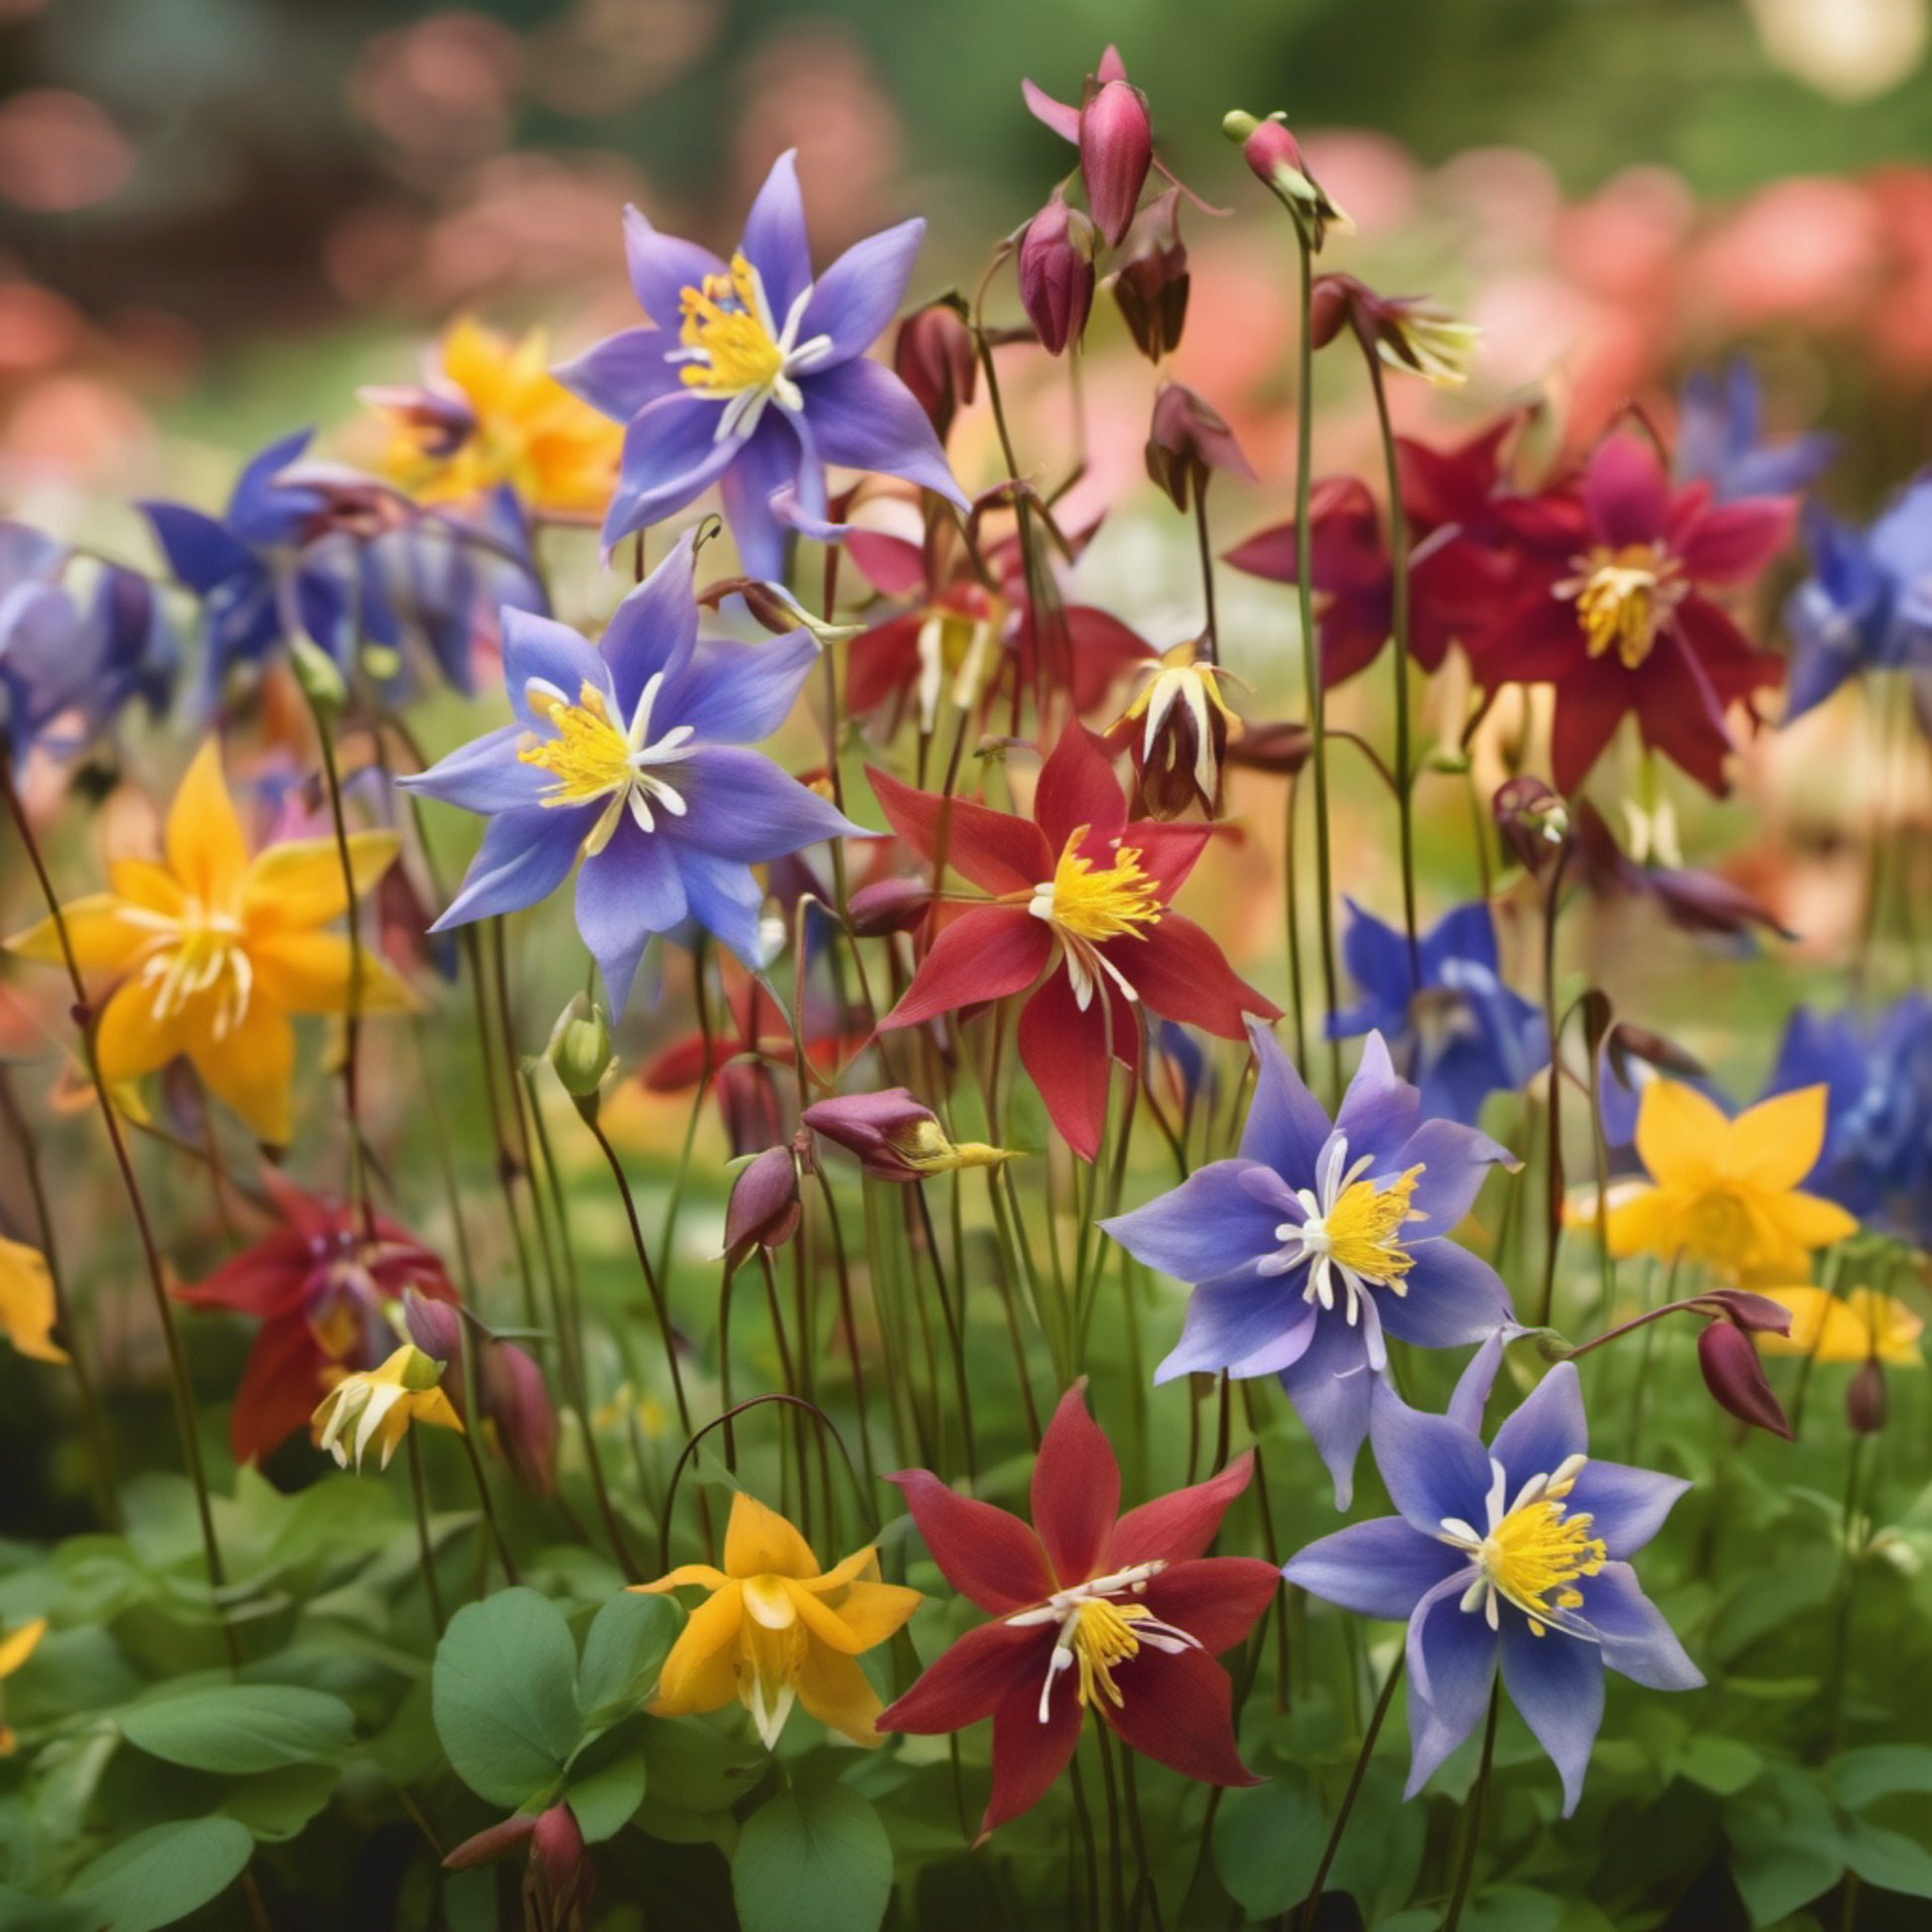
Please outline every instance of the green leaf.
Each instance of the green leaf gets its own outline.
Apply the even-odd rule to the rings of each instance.
[[[1555,1932],[1563,1917],[1563,1901],[1550,1893],[1521,1885],[1507,1884],[1491,1888],[1472,1900],[1462,1922],[1467,1932]]]
[[[1734,1740],[1706,1734],[1692,1739],[1677,1762],[1677,1773],[1690,1781],[1721,1796],[1729,1796],[1743,1789],[1759,1776],[1763,1768],[1762,1756],[1748,1746]]]
[[[1828,1767],[1827,1774],[1839,1801],[1850,1810],[1861,1810],[1881,1798],[1899,1793],[1932,1793],[1932,1747],[1902,1744],[1870,1746],[1842,1752]]]
[[[227,1685],[165,1698],[123,1711],[117,1721],[126,1739],[156,1757],[193,1768],[231,1774],[247,1774],[332,1757],[346,1745],[354,1727],[353,1714],[345,1703],[325,1693],[288,1686]]]
[[[258,1841],[276,1843],[294,1839],[331,1800],[342,1773],[334,1763],[290,1764],[239,1780],[222,1800],[219,1813],[243,1823]]]
[[[595,1728],[612,1724],[638,1709],[655,1684],[665,1659],[682,1626],[684,1613],[670,1598],[625,1590],[610,1598],[599,1610],[589,1630],[577,1676],[577,1698],[587,1727]]]
[[[453,1768],[478,1795],[494,1804],[519,1809],[549,1797],[583,1736],[575,1693],[576,1648],[561,1610],[548,1598],[528,1587],[513,1587],[458,1610],[445,1632],[435,1660],[432,1683],[434,1720]]]
[[[208,1818],[153,1827],[121,1843],[85,1867],[68,1893],[69,1900],[81,1900],[105,1922],[110,1932],[147,1932],[176,1922],[217,1896],[244,1868],[254,1849],[249,1830],[231,1818]]]
[[[645,1720],[644,1746],[650,1793],[684,1810],[700,1814],[725,1812],[750,1794],[769,1768],[769,1758],[759,1747],[728,1737],[703,1719]]]
[[[1219,1809],[1212,1837],[1215,1866],[1222,1883],[1250,1918],[1273,1917],[1291,1909],[1306,1896],[1329,1834],[1329,1825],[1306,1777],[1290,1772],[1266,1785],[1229,1791]]]
[[[586,1842],[594,1844],[610,1838],[630,1819],[644,1799],[647,1773],[642,1732],[645,1721],[638,1719],[609,1730],[584,1746],[569,1766],[565,1794]]]
[[[1733,1804],[1725,1809],[1725,1828],[1731,1849],[1730,1873],[1754,1927],[1772,1926],[1831,1889],[1843,1874],[1844,1863],[1838,1828],[1827,1804],[1808,1779],[1794,1768],[1774,1780],[1781,1804]]]
[[[61,1901],[44,1900],[0,1884],[0,1932],[90,1932],[100,1921],[81,1905]]]
[[[1844,1836],[1846,1863],[1866,1883],[1880,1889],[1922,1898],[1932,1898],[1932,1851],[1902,1834],[1874,1827],[1860,1821],[1847,1826]]]
[[[780,1793],[759,1809],[745,1825],[732,1865],[733,1892],[744,1932],[874,1932],[882,1922],[893,1891],[893,1854],[887,1834],[872,1806],[858,1793],[834,1783],[811,1791]]]

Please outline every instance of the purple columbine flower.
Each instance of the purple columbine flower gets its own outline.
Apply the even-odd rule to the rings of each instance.
[[[1511,1157],[1474,1129],[1424,1116],[1417,1089],[1396,1075],[1381,1035],[1372,1034],[1332,1126],[1274,1036],[1259,1022],[1250,1024],[1260,1073],[1237,1158],[1204,1166],[1167,1196],[1101,1224],[1143,1263],[1194,1286],[1179,1343],[1156,1371],[1156,1383],[1189,1372],[1225,1371],[1238,1377],[1276,1373],[1332,1475],[1337,1507],[1348,1507],[1356,1458],[1369,1428],[1371,1393],[1387,1364],[1385,1333],[1424,1348],[1480,1342],[1511,1317],[1509,1292],[1490,1266],[1446,1238],[1467,1211],[1489,1166]]]
[[[648,578],[621,602],[596,647],[562,623],[513,610],[504,613],[504,677],[517,720],[457,751],[427,772],[397,781],[492,820],[456,898],[432,930],[526,907],[556,890],[583,852],[576,897],[577,927],[599,963],[613,1010],[622,1011],[647,940],[693,919],[755,969],[759,962],[759,916],[762,894],[750,869],[818,840],[859,831],[839,811],[748,747],[780,727],[818,654],[805,629],[761,646],[698,637],[694,538],[688,534]]]
[[[1625,1561],[1652,1539],[1688,1482],[1590,1456],[1577,1369],[1568,1362],[1555,1367],[1484,1448],[1478,1428],[1503,1345],[1499,1334],[1470,1362],[1444,1416],[1413,1412],[1383,1383],[1375,1391],[1373,1426],[1374,1456],[1400,1515],[1353,1525],[1311,1544],[1283,1568],[1289,1582],[1359,1614],[1407,1623],[1412,1797],[1484,1715],[1499,1659],[1504,1687],[1563,1777],[1565,1817],[1575,1809],[1603,1709],[1605,1666],[1653,1690],[1693,1690],[1705,1681]]]
[[[1762,440],[1762,387],[1748,358],[1734,355],[1722,380],[1707,370],[1693,371],[1682,391],[1677,469],[1680,482],[1708,481],[1715,501],[1725,503],[1753,497],[1795,494],[1809,486],[1837,456],[1843,439],[1825,432],[1808,432],[1773,444]]]
[[[783,574],[785,526],[827,535],[826,464],[896,475],[967,506],[926,416],[902,381],[864,353],[897,311],[925,223],[917,218],[859,242],[814,280],[793,153],[779,157],[751,209],[740,246],[726,263],[695,243],[660,234],[634,207],[625,212],[628,273],[648,322],[607,340],[555,373],[558,380],[605,415],[627,425],[618,488],[602,533],[607,546],[679,510],[716,482],[748,576],[775,579]]]

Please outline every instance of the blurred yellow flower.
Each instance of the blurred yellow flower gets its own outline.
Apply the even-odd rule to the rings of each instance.
[[[319,930],[348,909],[341,857],[334,839],[283,841],[250,858],[222,774],[217,743],[210,738],[192,763],[171,807],[165,831],[165,861],[123,860],[110,863],[111,892],[82,897],[63,909],[78,966],[124,976],[101,1013],[95,1043],[101,1078],[112,1088],[186,1055],[207,1083],[266,1143],[289,1142],[296,1039],[289,1014],[344,1014],[349,1007],[355,951],[349,936]],[[360,1011],[408,1010],[414,997],[377,953],[360,948]],[[347,842],[356,897],[369,890],[396,855],[397,834],[384,830],[352,833]],[[6,942],[25,957],[58,963],[63,955],[51,918]]]
[[[407,1342],[375,1369],[345,1375],[317,1408],[313,1420],[318,1448],[331,1451],[340,1466],[347,1466],[351,1451],[358,1473],[365,1453],[373,1444],[381,1449],[380,1466],[385,1470],[412,1421],[463,1433],[463,1424],[439,1383],[444,1366]]]
[[[52,1279],[44,1256],[32,1246],[0,1238],[0,1326],[18,1352],[44,1362],[67,1362],[68,1354],[51,1338],[57,1311]],[[0,1658],[7,1653],[0,1646]]]
[[[9,1636],[0,1639],[0,1681],[11,1676],[25,1663],[35,1650],[48,1628],[47,1618],[35,1618]],[[0,1720],[0,1756],[12,1755],[18,1740],[10,1726]]]
[[[1867,1288],[1856,1288],[1840,1298],[1818,1287],[1802,1286],[1762,1291],[1792,1313],[1789,1337],[1763,1331],[1756,1336],[1764,1351],[1779,1354],[1812,1354],[1823,1363],[1863,1363],[1874,1355],[1881,1363],[1918,1367],[1923,1359],[1919,1343],[1925,1322],[1900,1300]]]
[[[880,1583],[876,1550],[868,1546],[823,1574],[812,1550],[788,1521],[741,1491],[735,1496],[727,1532],[723,1571],[702,1564],[684,1565],[638,1590],[659,1594],[686,1585],[700,1585],[712,1594],[695,1609],[667,1659],[649,1711],[658,1716],[684,1716],[717,1710],[737,1698],[746,1705],[767,1749],[773,1747],[794,1700],[829,1727],[868,1747],[884,1741],[873,1725],[883,1706],[856,1662],[856,1656],[891,1637],[918,1607],[920,1592]]]
[[[1669,1262],[1680,1255],[1747,1286],[1788,1283],[1809,1273],[1809,1253],[1856,1233],[1859,1223],[1841,1207],[1796,1188],[1818,1160],[1826,1128],[1826,1089],[1821,1085],[1774,1097],[1728,1120],[1715,1104],[1689,1085],[1658,1077],[1644,1086],[1635,1133],[1636,1150],[1653,1182],[1608,1208],[1606,1234],[1611,1253],[1620,1257],[1649,1253]]]
[[[465,317],[452,325],[440,345],[440,369],[426,388],[366,388],[362,398],[393,431],[384,466],[387,473],[426,504],[467,499],[507,483],[537,515],[601,518],[615,486],[623,431],[573,396],[549,375],[547,333],[537,328],[516,341]]]

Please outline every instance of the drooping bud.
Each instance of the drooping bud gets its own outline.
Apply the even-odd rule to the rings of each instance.
[[[356,389],[356,399],[392,427],[405,432],[423,456],[440,460],[452,457],[477,430],[479,420],[466,397],[421,385],[367,385]]]
[[[1285,115],[1278,113],[1263,120],[1237,109],[1224,116],[1223,133],[1241,147],[1251,172],[1287,206],[1308,236],[1310,248],[1318,251],[1330,225],[1346,233],[1353,225],[1311,176],[1297,141],[1285,125]]]
[[[936,1116],[901,1086],[873,1094],[846,1096],[816,1103],[802,1113],[802,1125],[857,1154],[866,1173],[883,1180],[903,1183],[966,1168],[994,1167],[1016,1157],[1014,1152],[976,1143],[954,1144],[945,1134]]]
[[[404,1289],[402,1304],[406,1330],[418,1349],[432,1359],[450,1365],[461,1365],[463,1343],[462,1318],[454,1306],[448,1302],[427,1296],[412,1286]],[[461,1374],[452,1377],[453,1384],[460,1396]]]
[[[1324,346],[1347,325],[1365,349],[1389,366],[1411,372],[1439,385],[1451,386],[1466,382],[1479,332],[1472,326],[1456,322],[1449,312],[1425,297],[1383,297],[1352,276],[1332,273],[1317,279],[1311,296],[1311,328],[1313,346]]]
[[[518,1812],[463,1842],[445,1856],[442,1863],[446,1869],[464,1869],[495,1862],[527,1843],[536,1831],[538,1820],[534,1814]]]
[[[325,718],[339,717],[347,703],[348,691],[344,672],[333,656],[307,636],[297,634],[290,643],[290,663],[298,685],[314,709]]]
[[[1078,141],[1082,181],[1093,221],[1109,247],[1117,247],[1133,221],[1152,162],[1152,125],[1146,95],[1124,78],[1103,78],[1080,109]]]
[[[792,1145],[769,1147],[751,1161],[736,1174],[728,1205],[725,1235],[725,1256],[734,1268],[743,1262],[757,1245],[774,1250],[789,1241],[796,1230],[801,1215],[797,1162]]]
[[[541,1368],[523,1348],[506,1340],[491,1340],[481,1355],[479,1399],[500,1454],[519,1483],[535,1494],[547,1496],[555,1492],[559,1430],[558,1416]]]
[[[1701,1330],[1698,1339],[1699,1364],[1709,1391],[1723,1409],[1747,1424],[1790,1441],[1793,1433],[1766,1377],[1755,1346],[1744,1331],[1727,1319],[1712,1321]]]
[[[1224,762],[1277,775],[1294,776],[1304,768],[1312,753],[1312,737],[1307,725],[1293,721],[1274,721],[1263,723],[1246,722],[1241,732],[1229,741]]]
[[[1887,1397],[1882,1365],[1875,1353],[1868,1356],[1854,1373],[1847,1387],[1846,1408],[1848,1424],[1855,1433],[1863,1435],[1877,1434],[1884,1428],[1887,1415]]]
[[[865,625],[831,623],[807,611],[781,584],[737,575],[712,581],[697,598],[702,607],[717,611],[730,596],[741,596],[749,614],[769,634],[787,637],[802,628],[810,632],[821,647],[858,635]]]
[[[1145,455],[1149,476],[1185,513],[1191,493],[1203,492],[1211,472],[1219,470],[1251,483],[1256,478],[1226,421],[1194,392],[1179,383],[1163,383],[1157,393]]]
[[[1190,285],[1187,252],[1178,234],[1179,190],[1173,188],[1149,207],[1137,224],[1134,249],[1111,278],[1112,292],[1138,347],[1154,362],[1178,347],[1183,328]]]
[[[1186,642],[1165,653],[1151,682],[1105,736],[1111,750],[1129,749],[1136,773],[1136,788],[1129,816],[1173,820],[1197,804],[1210,820],[1220,814],[1223,764],[1233,718],[1219,691],[1220,667],[1197,659],[1198,646]]]
[[[587,1119],[595,1117],[600,1086],[613,1062],[611,1032],[602,1010],[582,992],[576,993],[557,1019],[547,1044],[546,1055],[561,1084]]]
[[[900,325],[895,342],[894,370],[919,403],[943,445],[958,411],[973,404],[979,370],[972,336],[959,315],[948,304],[936,303],[915,312]]]
[[[1492,814],[1499,834],[1507,848],[1533,878],[1541,878],[1552,862],[1563,853],[1570,834],[1570,816],[1564,798],[1544,781],[1526,773],[1512,778],[1500,785],[1492,797]]]
[[[1083,337],[1092,302],[1095,285],[1093,224],[1085,214],[1067,205],[1058,187],[1047,205],[1029,224],[1019,248],[1018,277],[1022,302],[1042,345],[1056,355]]]
[[[531,1838],[523,1890],[527,1926],[533,1932],[578,1932],[586,1923],[594,1888],[594,1875],[582,1832],[568,1803],[562,1800],[538,1816]]]
[[[924,920],[931,903],[931,889],[922,882],[908,879],[892,879],[875,883],[852,893],[847,905],[847,925],[854,936],[868,938],[913,930]]]
[[[1691,1307],[1728,1321],[1745,1330],[1789,1336],[1793,1315],[1788,1308],[1769,1297],[1742,1290],[1725,1288],[1707,1291],[1694,1298]]]

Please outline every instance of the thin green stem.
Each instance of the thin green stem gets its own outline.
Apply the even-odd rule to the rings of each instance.
[[[1387,1676],[1365,1730],[1338,1813],[1301,1912],[1298,1932],[1314,1932],[1322,1891],[1344,1836],[1382,1726],[1405,1669],[1406,1652],[1399,1652]]]
[[[1499,1677],[1492,1687],[1484,1732],[1479,1769],[1464,1809],[1464,1836],[1453,1889],[1442,1932],[1457,1932],[1468,1895],[1481,1835],[1481,1827],[1492,1773],[1494,1747],[1501,1701],[1501,1685]]]

